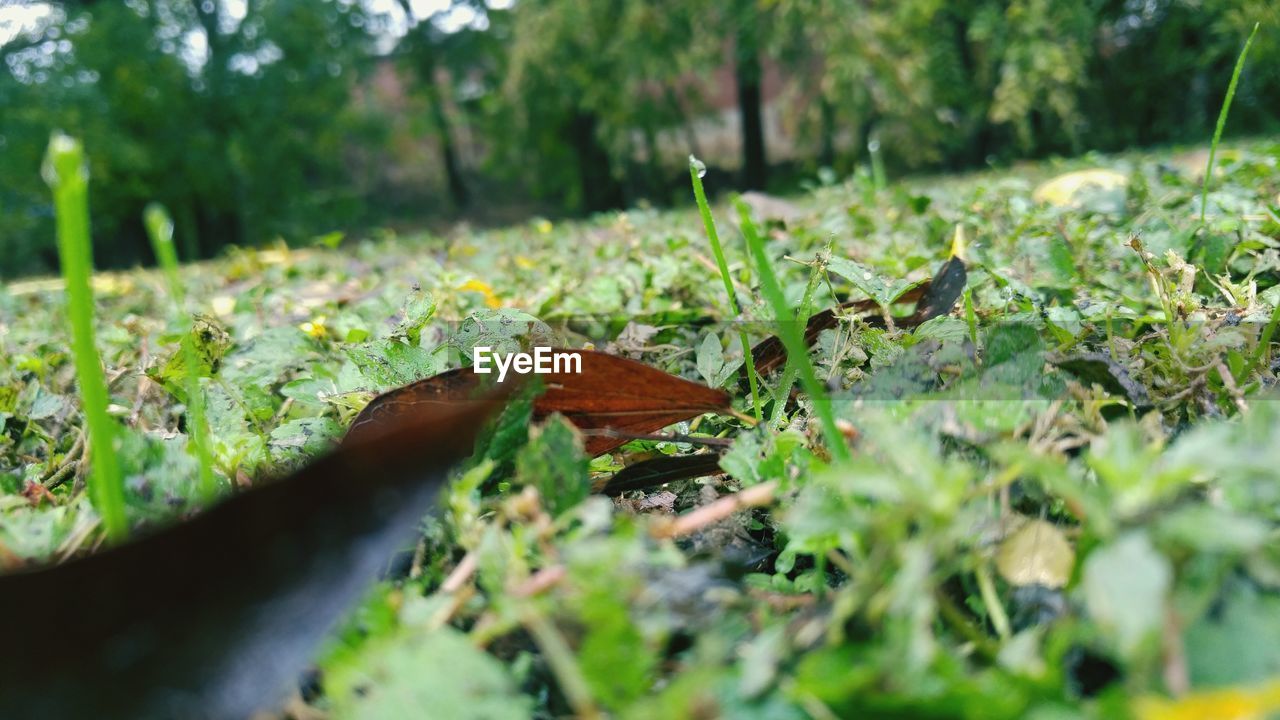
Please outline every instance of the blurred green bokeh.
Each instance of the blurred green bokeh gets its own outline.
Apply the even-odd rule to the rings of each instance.
[[[954,169],[1029,157],[1175,142],[1207,142],[1241,42],[1255,22],[1263,23],[1235,100],[1229,133],[1267,132],[1280,125],[1275,98],[1280,91],[1280,14],[1269,0],[982,0],[863,3],[852,0],[520,0],[487,4],[482,0],[83,0],[73,3],[9,2],[0,12],[0,278],[53,270],[52,201],[39,176],[40,159],[54,128],[83,139],[90,159],[95,247],[100,268],[153,262],[142,220],[144,206],[153,201],[172,209],[182,258],[210,257],[228,244],[301,243],[328,231],[427,226],[460,218],[490,223],[535,212],[553,216],[687,200],[686,157],[694,152],[714,168],[707,186],[784,190],[827,166],[842,175],[869,161],[867,145],[876,144],[890,176],[922,169]]]

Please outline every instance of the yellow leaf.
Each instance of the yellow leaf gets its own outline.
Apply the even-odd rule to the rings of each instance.
[[[485,304],[490,308],[501,308],[502,302],[493,291],[492,287],[480,280],[472,279],[458,287],[459,290],[477,292],[483,295]]]
[[[1071,576],[1075,561],[1074,550],[1059,528],[1042,520],[1030,520],[1003,540],[996,557],[996,566],[1002,577],[1014,586],[1041,585],[1051,588],[1060,588],[1066,585]]]
[[[1033,198],[1036,202],[1045,203],[1060,207],[1077,207],[1083,204],[1086,195],[1100,191],[1104,192],[1122,190],[1128,185],[1128,179],[1125,174],[1112,170],[1100,168],[1067,173],[1056,177],[1040,185],[1033,193]]]
[[[1254,687],[1233,687],[1196,691],[1178,699],[1171,699],[1151,696],[1137,699],[1134,705],[1135,716],[1140,720],[1265,720],[1268,715],[1280,710],[1280,679],[1274,679],[1264,684]]]

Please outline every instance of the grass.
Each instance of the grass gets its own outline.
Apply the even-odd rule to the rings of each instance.
[[[751,217],[749,208],[739,198],[735,203],[743,233],[761,284],[761,291],[772,309],[774,323],[787,351],[788,363],[794,367],[802,386],[817,414],[830,452],[836,461],[846,461],[850,459],[848,448],[837,426],[830,400],[815,371],[804,339],[803,320],[796,320],[793,308],[789,306],[763,246],[763,241]]]
[[[214,471],[205,406],[205,397],[194,337],[180,344],[184,362],[181,381],[186,388],[187,424],[191,444],[198,464],[198,485],[201,498],[207,503],[216,499],[219,491]],[[165,275],[173,301],[175,314],[181,317],[185,315],[184,309],[186,293],[178,268],[178,261],[173,236],[174,225],[166,210],[157,204],[151,204],[144,210],[144,223],[160,266]]]
[[[723,283],[729,308],[735,319],[740,317],[741,313],[732,279],[709,205],[703,188],[702,177],[706,167],[694,157],[690,156],[690,176],[696,203]],[[758,377],[750,349],[751,345],[745,330],[739,330],[739,336],[756,420],[763,419]]]
[[[80,318],[116,381],[101,388],[100,407],[113,406],[129,516],[166,522],[203,503],[191,410],[166,368],[184,365],[175,335],[175,276],[187,310],[200,316],[212,369],[203,386],[213,468],[245,482],[280,474],[325,452],[373,393],[449,366],[467,317],[519,336],[525,313],[541,319],[558,344],[607,348],[688,378],[699,378],[696,349],[704,338],[777,327],[788,341],[788,368],[758,378],[762,401],[776,387],[769,423],[709,415],[586,464],[548,434],[510,426],[441,502],[449,512],[426,523],[407,572],[389,572],[316,659],[324,694],[312,703],[333,717],[406,717],[405,697],[452,717],[560,717],[593,712],[614,717],[835,717],[1194,717],[1270,696],[1280,613],[1280,492],[1273,461],[1280,430],[1274,355],[1280,291],[1274,267],[1280,141],[1258,137],[1218,154],[1225,171],[1214,187],[1235,201],[1215,222],[1230,230],[1221,271],[1238,291],[1230,299],[1205,277],[1195,246],[1203,163],[1173,151],[1100,156],[889,185],[877,193],[872,172],[789,199],[789,220],[740,216],[748,274],[732,265],[734,239],[715,237],[725,262],[705,263],[711,215],[742,210],[706,197],[695,211],[634,210],[571,223],[536,222],[449,237],[386,235],[334,249],[270,247],[230,251],[218,260],[156,272],[97,274],[66,275],[67,293],[93,302],[64,304],[61,285],[40,279],[0,287],[0,561],[6,567],[90,552],[101,539],[98,470],[89,473],[90,498],[67,482],[36,498],[27,481],[88,468],[69,450],[91,402],[79,392],[80,345],[49,332]],[[970,282],[954,311],[915,329],[881,329],[847,318],[806,351],[797,344],[798,317],[863,295],[853,283],[822,271],[824,254],[855,261],[881,283],[924,279],[962,243]],[[538,497],[553,488],[514,458],[523,450],[564,462],[564,488],[599,482],[631,462],[699,451],[689,438],[727,442],[721,474],[609,498]],[[1131,178],[1121,199],[1084,193],[1059,206],[1034,201],[1035,186],[1058,174],[1103,165]],[[739,499],[740,511],[695,525],[690,514]],[[725,318],[726,267],[748,288]],[[791,373],[800,375],[803,402],[787,402]],[[818,263],[774,262],[818,255]],[[1146,255],[1125,244],[1138,235]]]
[[[116,449],[116,423],[109,415],[107,386],[95,340],[94,323],[94,298],[90,283],[92,272],[92,246],[89,229],[88,190],[88,165],[81,143],[61,133],[53,133],[44,167],[45,178],[53,192],[56,215],[57,242],[65,288],[68,320],[71,332],[71,344],[93,469],[87,484],[108,536],[113,541],[122,541],[128,534],[123,480]]]
[[[1210,146],[1209,154],[1206,166],[1200,204],[1200,224],[1204,224],[1206,216],[1208,191],[1212,176],[1216,154],[1240,77],[1242,73],[1247,55],[1260,27],[1261,22],[1257,22],[1254,26],[1241,51],[1234,68],[1219,114]]]

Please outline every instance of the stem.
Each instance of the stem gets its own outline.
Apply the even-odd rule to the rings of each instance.
[[[1268,350],[1274,334],[1280,322],[1280,304],[1277,304],[1268,323],[1265,327],[1260,338],[1259,343],[1253,354],[1248,367],[1243,376],[1247,378],[1258,366],[1263,360]]]
[[[696,202],[724,285],[730,309],[735,318],[740,318],[741,311],[737,301],[729,270],[704,190],[700,174],[704,168],[694,157],[690,155],[690,174]],[[748,336],[745,331],[739,327],[739,339],[744,358],[756,421],[763,419],[762,405],[759,393],[757,376]]]
[[[976,577],[982,599],[998,636],[1003,640],[1007,640],[1011,635],[1011,624],[996,592],[992,578],[988,569],[985,564],[979,566],[976,571]]]
[[[92,248],[89,227],[88,194],[88,170],[82,144],[77,140],[56,131],[51,138],[44,166],[44,175],[53,192],[56,215],[57,241],[65,288],[73,354],[87,432],[93,471],[88,483],[91,500],[102,518],[108,537],[113,541],[123,540],[128,532],[122,475],[115,447],[116,423],[108,414],[109,395],[95,340],[93,298],[90,282],[92,271]]]
[[[837,427],[830,402],[812,364],[799,323],[793,317],[794,312],[787,304],[784,293],[764,250],[762,241],[751,218],[748,207],[739,198],[735,203],[739,213],[742,230],[757,268],[763,295],[772,307],[780,338],[786,348],[789,360],[794,364],[804,390],[812,402],[833,457],[839,461],[849,461],[851,457],[843,436]]]
[[[579,667],[572,651],[554,625],[545,617],[536,610],[530,610],[523,615],[522,622],[542,651],[566,698],[579,718],[599,718],[601,715],[594,702],[590,688]]]

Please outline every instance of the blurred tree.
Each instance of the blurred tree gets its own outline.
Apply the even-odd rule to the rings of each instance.
[[[767,167],[763,117],[763,75],[761,59],[770,8],[759,0],[730,0],[727,4],[729,26],[734,43],[734,77],[741,132],[742,164],[742,185],[748,189],[763,189],[767,182]]]
[[[741,185],[760,188],[769,180],[761,67],[776,62],[794,88],[786,115],[799,115],[811,158],[847,171],[875,136],[892,167],[969,166],[993,159],[1208,138],[1241,43],[1256,20],[1264,23],[1240,86],[1229,131],[1273,130],[1280,121],[1273,98],[1280,92],[1280,13],[1273,0],[550,0],[523,0],[499,10],[482,0],[450,0],[428,15],[412,0],[32,0],[0,7],[24,9],[25,26],[0,37],[0,275],[54,266],[51,207],[38,170],[51,129],[60,128],[84,138],[91,159],[93,216],[101,263],[120,266],[150,258],[139,215],[152,199],[171,207],[186,257],[207,256],[226,244],[263,241],[277,235],[297,239],[340,226],[384,220],[397,174],[388,170],[420,132],[438,149],[444,187],[457,210],[483,191],[487,209],[495,200],[480,171],[512,181],[566,213],[612,209],[641,197],[669,202],[672,140],[698,153],[693,120],[712,119],[713,78],[731,77],[740,119]],[[422,121],[394,136],[360,84],[390,59],[407,69]]]
[[[334,190],[343,186],[344,116],[357,57],[367,52],[361,6],[338,0],[258,0],[237,5],[209,0],[131,0],[50,4],[42,22],[2,48],[7,72],[0,74],[0,114],[7,142],[14,137],[14,161],[0,170],[0,195],[24,198],[31,220],[20,223],[21,243],[34,246],[48,230],[48,202],[39,190],[39,148],[56,127],[82,137],[90,154],[94,231],[109,242],[98,243],[104,264],[119,265],[149,258],[140,212],[150,199],[172,207],[187,257],[206,256],[226,244],[265,239],[274,233],[299,234],[351,220],[360,210]]]
[[[420,18],[416,15],[410,0],[397,0],[409,24],[409,29],[395,51],[404,56],[418,80],[418,86],[425,96],[432,128],[438,142],[448,191],[456,209],[464,209],[469,205],[470,197],[458,157],[448,105],[453,96],[452,82],[469,80],[473,73],[481,70],[491,52],[486,43],[487,36],[481,29],[469,27],[447,32],[436,23],[436,18],[464,7],[479,16],[487,10],[482,2],[464,0],[435,11],[432,15]]]
[[[864,148],[873,132],[900,165],[912,166],[948,161],[966,163],[981,161],[996,146],[1016,145],[1027,153],[1052,144],[1069,147],[1077,137],[1080,119],[1075,94],[1087,81],[1085,72],[1094,24],[1090,0],[957,0],[905,0],[893,3],[864,3],[851,0],[809,0],[786,5],[784,24],[792,28],[782,53],[824,67],[815,90],[822,100],[815,109],[826,134],[838,127],[855,129],[851,145]],[[807,50],[797,54],[796,44]]]
[[[567,206],[592,212],[622,207],[625,201],[622,178],[625,167],[637,156],[647,158],[649,178],[660,176],[654,137],[659,130],[685,121],[678,97],[690,94],[689,74],[713,67],[721,46],[716,37],[698,37],[696,21],[706,7],[700,0],[649,2],[642,0],[533,0],[514,5],[509,65],[504,92],[513,127],[518,130],[505,145],[506,155],[532,171],[534,187],[549,190],[574,188],[560,195]]]

